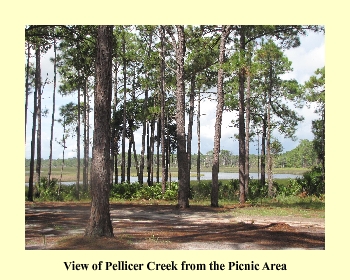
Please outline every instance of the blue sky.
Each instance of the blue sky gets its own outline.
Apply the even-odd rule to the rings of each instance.
[[[301,46],[297,48],[286,51],[285,53],[292,62],[293,72],[287,74],[284,78],[289,79],[296,79],[299,83],[303,83],[309,79],[317,68],[322,68],[325,64],[325,39],[323,34],[316,34],[312,33],[307,36],[301,38]],[[212,101],[205,101],[201,103],[201,112],[207,114],[201,117],[201,152],[205,153],[213,149],[213,143],[215,119],[215,113],[216,103]],[[276,134],[274,136],[283,144],[284,152],[295,148],[298,144],[300,139],[312,139],[311,124],[312,120],[317,118],[312,109],[304,108],[298,111],[305,119],[298,127],[296,134],[297,141],[290,140]],[[49,158],[49,149],[53,86],[52,83],[45,86],[42,103],[42,107],[49,109],[49,116],[42,119],[42,157],[45,159]],[[221,149],[228,150],[234,154],[238,154],[238,141],[233,141],[232,136],[238,131],[230,127],[232,119],[237,118],[236,113],[230,112],[225,112],[223,116],[221,143]],[[31,117],[31,113],[33,106],[33,96],[30,94],[28,108],[28,119],[26,135],[25,157],[30,159],[30,146],[31,128],[32,122]],[[53,78],[53,65],[48,59],[53,56],[53,51],[49,51],[42,59],[42,76],[43,82],[47,75],[51,81]],[[63,97],[56,93],[56,109],[55,118],[59,119],[58,108],[61,106],[70,102],[76,102],[76,95]],[[76,157],[76,142],[75,138],[69,138],[66,144],[65,158]],[[54,139],[53,146],[53,159],[62,158],[62,148]],[[62,138],[63,130],[60,124],[56,122],[54,128],[54,138]],[[193,128],[192,153],[197,152],[196,121]],[[141,132],[140,130],[135,133],[135,140],[137,147],[137,151],[140,152],[141,138]],[[251,153],[256,153],[256,147],[253,142],[251,148]],[[91,123],[93,119],[93,112],[90,117]]]

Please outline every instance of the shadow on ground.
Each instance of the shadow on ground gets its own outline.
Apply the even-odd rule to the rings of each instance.
[[[325,249],[325,235],[324,228],[317,226],[309,221],[305,223],[301,222],[296,225],[282,219],[276,221],[276,217],[270,222],[265,218],[264,222],[252,220],[243,222],[235,213],[235,209],[216,208],[200,206],[193,206],[188,209],[180,210],[171,205],[111,204],[111,216],[115,238],[88,238],[83,236],[90,212],[90,206],[86,203],[26,203],[25,214],[25,226],[26,249],[31,250],[39,249],[100,250],[197,250],[233,250],[256,249],[262,250],[271,249],[279,250],[286,249]]]

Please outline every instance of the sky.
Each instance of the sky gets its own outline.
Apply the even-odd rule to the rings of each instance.
[[[297,48],[291,49],[284,52],[292,63],[293,71],[283,76],[284,79],[295,79],[301,84],[308,80],[314,73],[317,68],[322,68],[325,64],[325,38],[324,34],[319,34],[311,33],[307,36],[301,37],[301,45]],[[201,102],[201,113],[206,115],[201,115],[201,152],[204,154],[213,149],[214,128],[215,124],[216,105],[215,101],[205,100]],[[299,143],[300,139],[305,139],[312,140],[311,124],[312,120],[317,119],[317,115],[313,112],[313,108],[303,108],[296,111],[304,117],[304,121],[299,124],[295,135],[297,140],[293,141],[275,133],[274,136],[282,143],[284,152],[294,149]],[[45,84],[42,103],[42,109],[46,108],[50,111],[47,117],[42,118],[42,159],[49,159],[49,148],[51,123],[52,105],[53,83]],[[222,124],[221,149],[230,151],[234,154],[238,155],[238,141],[233,139],[233,136],[238,133],[237,129],[231,127],[231,120],[237,119],[237,113],[231,112],[224,112]],[[28,110],[28,119],[26,133],[25,158],[30,159],[30,147],[32,122],[33,94],[29,95]],[[47,54],[43,55],[41,63],[42,75],[43,83],[47,77],[49,81],[53,81],[53,63],[49,61],[52,56],[54,51],[50,50]],[[63,129],[59,122],[55,122],[54,129],[53,152],[53,159],[62,158],[62,148],[55,139],[62,139]],[[55,119],[59,119],[59,113],[58,108],[70,102],[77,102],[76,94],[71,96],[60,96],[56,91],[56,100]],[[65,158],[69,158],[76,157],[76,138],[70,138],[66,142]],[[197,134],[196,115],[193,130],[192,149],[192,153],[197,153]],[[140,153],[141,149],[141,140],[142,134],[141,129],[135,132],[135,140],[137,152]],[[251,143],[250,151],[253,155],[257,153],[257,143]],[[93,123],[93,111],[90,116],[90,122]]]

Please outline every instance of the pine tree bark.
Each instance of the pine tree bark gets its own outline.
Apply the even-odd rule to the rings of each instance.
[[[157,136],[156,134],[157,141],[156,139],[157,144],[156,157],[157,162],[156,171],[156,182],[159,183],[160,173],[160,142],[161,136],[160,138],[161,130],[161,125],[160,114],[158,114],[157,127]],[[158,107],[160,105],[160,101],[159,99],[159,103]]]
[[[153,186],[154,180],[154,145],[155,139],[154,135],[155,127],[155,121],[153,118],[151,121],[150,127],[151,125],[150,131],[151,129],[150,136],[150,146],[149,151],[150,149],[149,158],[149,186]]]
[[[272,168],[272,162],[271,143],[271,88],[270,88],[268,96],[269,100],[267,106],[267,153],[268,179],[268,195],[269,197],[273,197],[274,196]]]
[[[189,185],[187,185],[188,161],[186,150],[185,120],[185,95],[184,72],[184,58],[186,50],[185,45],[185,41],[184,26],[178,24],[176,27],[178,38],[178,42],[173,37],[173,43],[176,54],[176,62],[177,66],[176,71],[176,108],[177,140],[177,150],[178,172],[178,201],[177,208],[185,208],[189,207]],[[171,35],[173,35],[172,31],[169,31]]]
[[[244,67],[242,67],[239,72],[239,131],[239,177],[240,199],[239,197],[240,204],[244,204],[246,201],[245,189],[246,173],[245,167],[246,159],[246,144],[245,140],[246,136],[245,125],[245,120],[244,116],[245,112],[245,100],[244,95],[245,87],[246,71]],[[245,47],[245,30],[243,25],[240,30],[240,43],[241,59],[244,59]]]
[[[80,192],[79,193],[80,181],[80,85],[78,88],[78,103],[77,108],[78,112],[77,119],[77,125],[76,129],[77,135],[76,146],[77,144],[77,168],[76,187],[75,191],[77,193],[75,194],[77,199],[79,200]],[[78,75],[80,79],[80,73],[78,70]]]
[[[35,141],[37,113],[37,96],[39,91],[40,93],[41,89],[41,79],[40,58],[40,46],[36,45],[36,62],[35,81],[34,102],[33,116],[32,127],[31,151],[30,168],[29,180],[28,199],[29,201],[33,201],[34,197],[34,168],[35,146]]]
[[[113,174],[114,172],[114,182],[113,179],[113,175],[111,176],[112,178],[112,183],[117,184],[118,184],[118,144],[119,146],[118,142],[119,136],[116,134],[119,134],[115,125],[112,129],[112,139],[111,144],[112,142],[111,152],[113,165],[111,168]],[[114,88],[113,109],[113,118],[115,122],[116,116],[116,110],[118,102],[118,70],[119,66],[117,60],[115,63],[114,70],[115,74],[114,79]]]
[[[26,85],[25,102],[25,137],[25,144],[26,142],[26,136],[27,118],[28,105],[29,87],[29,79],[30,61],[30,44],[31,43],[27,42],[27,57],[26,74]]]
[[[188,165],[187,184],[188,185],[190,185],[190,181],[191,163],[191,156],[192,152],[191,148],[192,136],[193,132],[192,131],[193,125],[194,111],[194,107],[195,87],[195,82],[196,76],[194,73],[191,78],[190,92],[189,107],[189,119],[188,126],[187,141],[187,145]]]
[[[161,152],[162,156],[161,160],[162,174],[162,190],[163,194],[165,192],[166,182],[166,168],[165,164],[166,160],[166,154],[165,150],[166,146],[165,139],[165,41],[165,30],[163,25],[161,28],[161,63],[160,67],[161,77],[160,87],[161,91],[161,130],[160,128],[161,136]]]
[[[197,181],[199,184],[200,180],[200,169],[201,171],[200,164],[200,159],[201,155],[200,148],[201,148],[200,143],[200,119],[201,115],[200,104],[200,92],[198,93],[197,118]]]
[[[41,80],[40,81],[40,87],[38,88],[37,101],[37,144],[36,148],[37,156],[36,154],[37,159],[36,164],[36,183],[38,184],[40,183],[41,175],[41,127],[42,129],[41,122],[42,115],[41,110],[41,101],[42,97]],[[40,64],[39,66],[40,69]],[[39,62],[40,63],[40,59]]]
[[[151,154],[150,145],[150,126],[149,122],[147,122],[147,128],[146,126],[147,134],[147,145],[146,143],[147,151],[147,182],[148,186],[151,186],[151,162],[150,158]]]
[[[223,65],[225,57],[225,47],[227,38],[231,31],[231,26],[222,26],[222,32],[220,42],[219,65],[218,75],[217,92],[217,98],[216,119],[215,123],[214,146],[213,152],[212,175],[212,180],[211,203],[212,207],[219,207],[218,200],[218,196],[219,188],[218,184],[219,162],[220,147],[221,131],[222,118],[224,103],[224,99],[223,82],[224,74]]]
[[[264,115],[262,128],[262,132],[261,151],[261,186],[265,186],[266,180],[266,145],[267,127],[267,117],[266,104],[264,104]],[[266,93],[264,99],[265,101],[266,99]]]
[[[142,145],[141,149],[140,166],[140,171],[138,180],[140,185],[143,185],[143,176],[145,164],[145,155],[146,147],[147,125],[148,125],[146,117],[146,115],[143,120],[142,129]],[[148,101],[148,89],[146,88],[145,92],[145,96],[143,104],[143,112],[146,113]]]
[[[110,142],[111,132],[110,128],[111,120],[112,75],[113,32],[113,26],[99,26],[97,34],[96,78],[96,89],[94,99],[94,120],[93,151],[93,158],[91,170],[91,195],[92,197],[90,218],[85,232],[85,236],[95,237],[100,236],[113,237],[113,231],[112,224],[110,219],[109,204],[110,174]]]
[[[83,188],[86,192],[87,191],[88,187],[88,171],[89,151],[89,145],[88,132],[89,128],[88,119],[89,111],[88,96],[87,98],[88,93],[87,78],[85,78],[84,85],[84,110],[83,114],[84,124],[84,128],[83,132],[84,136],[83,135],[84,141],[84,154],[83,159],[84,157],[83,164]]]
[[[249,152],[250,132],[250,77],[251,79],[250,73],[250,69],[247,74],[247,84],[246,103],[246,125],[245,130],[246,128],[245,151],[245,198],[249,197],[248,196],[249,178],[249,164],[250,166],[249,157]]]
[[[123,54],[123,88],[124,92],[123,119],[123,123],[122,140],[122,144],[121,173],[121,182],[122,184],[125,180],[125,155],[126,135],[126,96],[127,92],[126,83],[126,67],[127,67],[126,63],[125,52],[126,52],[125,45],[125,35],[123,32],[123,42],[122,46]]]
[[[131,167],[132,149],[132,140],[130,135],[130,139],[129,137],[128,142],[127,161],[127,170],[126,174],[127,176],[127,180],[126,178],[127,183],[130,183],[131,171]],[[129,123],[130,133],[132,133],[132,120],[129,120]]]
[[[57,53],[56,38],[54,38],[54,82],[53,87],[52,108],[52,112],[51,127],[50,146],[49,164],[48,175],[48,188],[50,185],[51,178],[52,160],[52,147],[53,137],[53,133],[55,118],[55,106],[56,86],[56,79],[57,67],[56,63]]]

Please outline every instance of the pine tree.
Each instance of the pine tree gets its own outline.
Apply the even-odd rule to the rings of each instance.
[[[93,150],[93,157],[91,169],[91,212],[89,221],[85,232],[85,236],[100,236],[113,237],[113,229],[110,217],[109,206],[110,166],[110,142],[111,132],[110,128],[111,118],[112,78],[113,33],[113,26],[98,26],[96,60],[96,89],[94,97],[94,127]]]

